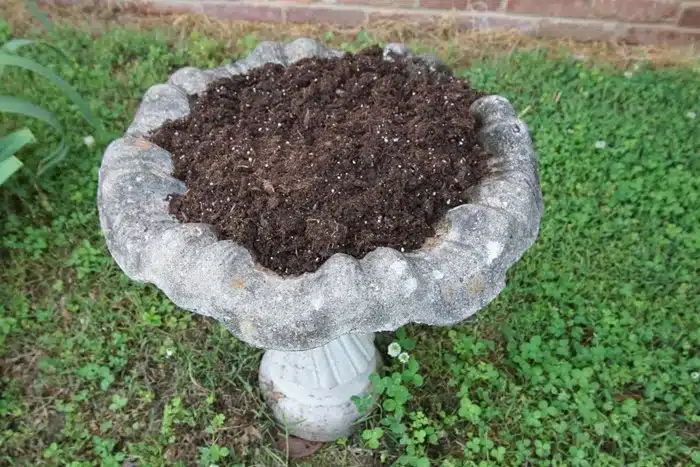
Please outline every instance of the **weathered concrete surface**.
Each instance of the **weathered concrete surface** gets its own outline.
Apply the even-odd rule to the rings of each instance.
[[[353,396],[365,396],[371,394],[370,374],[377,371],[381,358],[375,347],[373,334],[358,335],[354,334],[343,336],[320,347],[304,351],[283,351],[269,350],[265,352],[260,365],[259,382],[262,394],[276,419],[285,425],[289,434],[308,440],[328,442],[350,435],[358,426],[355,422],[363,415],[352,401]]]
[[[341,52],[327,50],[318,42],[303,38],[290,44],[263,43],[246,59],[208,72],[189,68],[175,72],[167,83],[150,88],[125,136],[108,146],[100,171],[98,198],[100,219],[110,252],[126,274],[134,280],[154,283],[180,308],[218,319],[237,337],[256,347],[281,350],[303,350],[317,347],[346,334],[392,330],[411,322],[442,326],[458,323],[484,307],[504,288],[506,272],[536,240],[543,208],[536,158],[526,124],[518,120],[511,105],[502,97],[490,96],[477,101],[470,109],[482,124],[478,140],[493,155],[489,173],[471,192],[467,203],[449,211],[437,236],[429,240],[421,250],[408,253],[382,247],[358,260],[343,254],[332,255],[318,271],[289,279],[259,268],[247,250],[231,241],[219,241],[212,227],[204,224],[181,224],[168,214],[166,195],[185,191],[185,185],[172,177],[171,154],[142,138],[169,118],[180,118],[189,112],[187,95],[197,93],[217,77],[244,72],[269,62],[288,64],[306,56],[334,56]],[[410,53],[407,48],[391,44],[389,56]],[[436,70],[443,67],[439,60],[429,60],[428,66]]]

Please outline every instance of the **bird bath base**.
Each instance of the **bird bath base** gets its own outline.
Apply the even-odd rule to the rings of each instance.
[[[276,420],[282,424],[287,434],[312,441],[331,441],[350,435],[361,415],[352,400],[353,396],[365,396],[371,392],[370,376],[378,367],[381,358],[374,345],[374,333],[357,335],[345,335],[320,347],[304,351],[266,351],[262,360],[259,375],[259,383],[266,402],[271,409]]]
[[[306,57],[336,57],[342,54],[310,39],[299,39],[287,44],[263,42],[245,59],[210,70],[185,67],[173,73],[167,83],[156,84],[145,93],[136,116],[123,137],[109,144],[100,167],[97,199],[101,226],[110,252],[123,272],[133,280],[153,284],[165,293],[178,307],[220,320],[238,339],[259,348],[269,348],[262,360],[259,377],[261,388],[276,419],[286,426],[288,434],[312,441],[330,441],[350,434],[360,417],[351,396],[365,396],[371,391],[369,376],[379,366],[379,355],[372,342],[375,330],[393,331],[410,322],[442,327],[459,323],[485,307],[505,288],[507,271],[537,239],[543,208],[537,161],[527,125],[518,119],[514,108],[505,97],[493,95],[478,99],[469,110],[477,119],[479,143],[492,157],[480,182],[470,190],[468,199],[445,214],[440,232],[427,247],[408,253],[381,246],[360,259],[341,254],[332,255],[318,271],[289,279],[259,268],[245,246],[219,239],[212,225],[178,221],[169,214],[168,197],[186,192],[186,185],[173,177],[173,155],[149,141],[147,137],[168,121],[190,115],[190,99],[219,78],[236,76],[269,63],[288,65]],[[406,46],[389,43],[383,52],[386,60],[413,56]],[[420,57],[435,72],[444,67],[436,57]]]

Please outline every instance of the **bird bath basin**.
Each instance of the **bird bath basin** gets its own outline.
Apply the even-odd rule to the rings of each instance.
[[[133,280],[154,284],[182,309],[217,319],[238,339],[265,350],[258,376],[262,392],[276,419],[287,425],[289,433],[313,441],[330,441],[349,434],[359,415],[350,397],[370,392],[369,377],[381,361],[373,343],[375,331],[392,331],[410,322],[444,327],[461,322],[487,305],[504,288],[506,272],[536,240],[543,208],[536,159],[527,126],[517,119],[510,103],[504,97],[490,96],[477,100],[470,110],[479,123],[479,144],[491,154],[486,175],[472,189],[467,202],[448,211],[435,236],[420,250],[404,253],[388,248],[379,248],[359,260],[344,254],[333,255],[315,272],[285,278],[256,265],[249,251],[232,241],[219,239],[211,225],[179,222],[168,213],[168,196],[186,191],[185,183],[174,178],[171,154],[146,139],[165,122],[186,116],[190,110],[189,98],[220,78],[243,73],[270,62],[287,65],[306,57],[333,57],[341,54],[309,39],[300,39],[287,44],[264,42],[245,59],[209,71],[186,67],[172,74],[167,83],[154,85],[145,94],[135,119],[122,138],[108,145],[99,173],[98,202],[100,221],[110,252],[123,272]],[[385,58],[411,54],[404,46],[393,44],[385,48]],[[434,72],[442,65],[437,58],[422,56]]]

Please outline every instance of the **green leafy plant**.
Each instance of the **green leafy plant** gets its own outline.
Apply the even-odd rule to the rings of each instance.
[[[112,395],[111,403],[109,406],[109,411],[116,412],[122,410],[127,404],[129,400],[127,397],[122,396],[118,394]]]
[[[407,335],[405,329],[401,328],[396,333],[397,340],[388,346],[387,353],[392,358],[391,373],[384,376],[374,373],[370,376],[373,393],[365,398],[355,397],[353,401],[361,413],[367,411],[371,406],[372,401],[378,400],[381,412],[380,426],[365,429],[361,436],[366,446],[371,449],[379,449],[383,437],[389,438],[390,443],[400,448],[404,452],[396,460],[395,465],[421,467],[430,467],[430,461],[426,455],[427,445],[437,445],[439,425],[425,417],[424,411],[408,409],[408,404],[412,399],[411,389],[424,385],[424,377],[419,374],[420,364],[415,358],[411,357],[407,351],[415,348],[416,342]]]
[[[101,462],[100,465],[106,467],[120,467],[126,456],[123,452],[119,451],[115,452],[116,448],[117,442],[111,439],[104,439],[98,436],[92,436],[93,450],[99,457]]]
[[[165,406],[161,428],[161,434],[167,437],[169,443],[175,442],[175,437],[173,433],[173,425],[181,425],[183,424],[193,426],[194,422],[191,411],[183,406],[182,399],[179,397],[175,397]]]
[[[216,466],[218,462],[223,460],[229,456],[229,450],[225,447],[219,446],[215,444],[207,447],[199,447],[200,455],[200,465],[203,467],[209,467]]]
[[[22,167],[22,162],[15,156],[21,149],[35,142],[36,140],[32,132],[27,128],[23,128],[1,138],[0,141],[0,186],[3,185],[8,178]],[[0,110],[3,110],[3,100],[15,99],[7,96],[0,96]],[[4,105],[7,106],[10,102],[5,102]]]
[[[70,84],[50,69],[31,59],[17,55],[21,50],[33,46],[49,47],[57,52],[64,58],[68,59],[67,53],[47,42],[20,38],[6,41],[0,48],[0,77],[7,67],[14,67],[26,70],[52,81],[70,100],[77,108],[80,114],[96,131],[100,136],[105,133],[101,122],[94,114],[87,103]],[[40,175],[64,159],[68,151],[68,146],[64,129],[56,115],[29,101],[10,95],[0,95],[0,112],[20,115],[40,121],[50,126],[62,136],[59,146],[42,158],[37,173]],[[23,164],[17,155],[19,151],[36,141],[34,134],[26,126],[0,138],[0,186],[4,184],[11,176],[21,168]],[[43,23],[50,24],[44,16],[39,16]]]

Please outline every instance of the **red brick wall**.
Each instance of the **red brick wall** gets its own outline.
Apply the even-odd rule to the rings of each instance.
[[[403,19],[421,24],[449,17],[460,29],[492,29],[496,28],[515,29],[543,36],[568,37],[583,40],[620,40],[636,43],[682,43],[700,40],[700,0],[155,0],[157,7],[203,12],[221,18],[286,22],[308,22],[355,26],[384,19]]]

